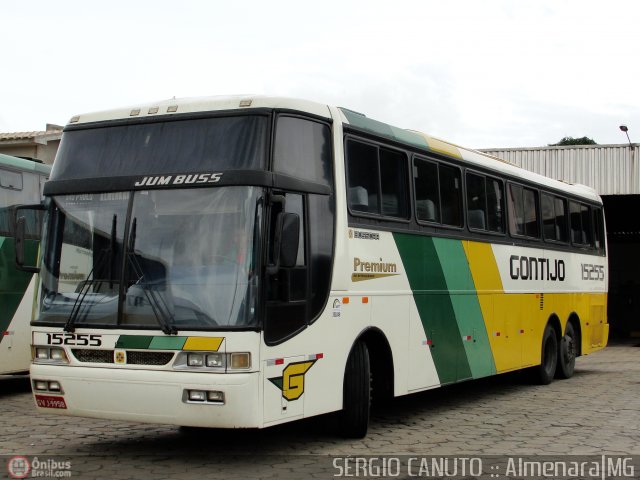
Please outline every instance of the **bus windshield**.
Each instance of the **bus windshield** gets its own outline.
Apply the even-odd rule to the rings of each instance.
[[[37,321],[78,326],[120,326],[124,328],[160,328],[168,334],[181,329],[214,329],[252,326],[256,324],[255,305],[259,276],[254,274],[257,266],[262,189],[254,187],[224,187],[220,188],[181,189],[56,196],[49,212],[42,269],[42,282]]]

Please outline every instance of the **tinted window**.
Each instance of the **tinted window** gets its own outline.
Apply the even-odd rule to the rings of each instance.
[[[519,185],[509,184],[509,203],[510,233],[514,235],[524,236],[532,238],[539,238],[540,234],[538,224],[537,195],[536,191]]]
[[[442,224],[451,226],[462,227],[462,187],[461,174],[458,168],[440,164],[439,167],[439,175],[441,198]]]
[[[352,211],[356,211],[370,213],[379,213],[378,203],[379,177],[377,154],[377,150],[376,146],[348,140],[347,145],[348,171],[348,193],[349,205]]]
[[[605,233],[604,224],[603,213],[601,208],[594,208],[594,224],[595,242],[595,246],[598,251],[598,253],[603,254],[605,253]]]
[[[347,152],[348,200],[351,211],[401,218],[408,218],[409,206],[408,208],[407,168],[405,155],[399,152],[360,142],[349,140],[347,144]]]
[[[331,149],[330,130],[328,126],[317,122],[299,118],[284,116],[279,116],[277,122],[274,155],[274,171],[318,183],[331,184]]]
[[[467,184],[467,218],[469,228],[475,229],[486,230],[486,206],[485,183],[485,177],[473,174],[467,174],[466,178]]]
[[[484,230],[499,233],[504,232],[503,217],[503,189],[502,182],[496,179],[492,179],[478,174],[468,173],[466,178],[467,182],[467,209],[468,225],[472,229]]]
[[[593,238],[590,207],[581,203],[570,201],[570,208],[571,240],[573,244],[584,246],[593,245]]]
[[[414,159],[414,179],[416,202],[416,215],[419,220],[430,222],[440,222],[440,204],[438,174],[438,164],[418,159]]]
[[[549,194],[543,193],[541,197],[541,205],[544,239],[549,240],[563,242],[567,242],[567,231],[566,200]]]
[[[144,175],[196,172],[207,172],[238,169],[265,169],[266,165],[269,125],[269,117],[253,115],[185,120],[178,120],[67,131],[63,135],[51,176],[51,180],[64,179],[74,179],[111,176]]]
[[[382,215],[403,218],[408,218],[408,198],[407,191],[406,158],[404,154],[398,152],[385,149],[380,149],[381,196],[382,202]]]

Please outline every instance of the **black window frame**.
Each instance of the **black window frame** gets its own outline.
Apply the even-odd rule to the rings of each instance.
[[[464,178],[464,210],[467,228],[470,232],[501,237],[507,236],[507,197],[504,179],[473,169],[466,168]],[[484,181],[485,215],[485,229],[482,229],[470,226],[468,215],[469,211],[468,198],[468,186],[467,175],[474,175],[478,177],[483,177]],[[496,181],[502,186],[502,207],[503,211],[502,224],[502,231],[490,230],[488,226],[489,205],[488,201],[487,184],[488,180]],[[528,238],[535,238],[533,237],[525,237]]]
[[[344,153],[345,179],[345,187],[346,203],[348,212],[351,216],[406,224],[410,223],[412,218],[412,203],[411,182],[409,182],[409,167],[408,169],[409,156],[407,151],[390,145],[386,143],[373,141],[360,136],[349,134],[345,134],[343,143]],[[350,141],[367,145],[376,148],[377,159],[378,183],[377,187],[378,209],[379,213],[364,212],[359,210],[352,209],[349,194],[350,165],[347,146]],[[406,217],[396,217],[383,214],[382,197],[382,185],[380,159],[380,149],[385,149],[404,156],[404,183],[405,189],[404,196]]]
[[[595,245],[595,233],[593,217],[593,206],[582,201],[569,198],[569,233],[570,235],[569,240],[573,248],[580,250],[596,250]],[[589,237],[590,243],[586,243],[574,242],[573,233],[573,228],[572,221],[573,215],[571,211],[571,204],[577,204],[580,208],[579,216],[580,220],[580,231],[583,232],[588,233]],[[589,226],[589,231],[585,230],[583,226],[583,217],[582,208],[584,207],[588,208]]]
[[[602,256],[606,256],[607,252],[606,231],[606,226],[604,216],[604,209],[602,205],[598,206],[592,206],[592,223],[594,244],[594,248],[598,255]],[[599,235],[601,244],[599,248],[596,244],[597,240]]]
[[[559,195],[549,191],[541,190],[539,199],[540,205],[540,220],[542,224],[542,237],[546,243],[564,246],[571,244],[570,218],[569,205],[569,200],[567,197]],[[564,230],[566,241],[554,239],[555,238],[547,238],[544,227],[544,219],[542,215],[542,196],[548,196],[553,200],[554,222],[557,227],[557,216],[555,200],[560,200],[564,203],[565,211],[565,221]]]
[[[460,166],[424,155],[416,154],[411,155],[411,187],[413,191],[412,200],[412,204],[414,211],[414,218],[417,224],[424,226],[440,228],[458,231],[463,231],[465,227],[464,202],[464,198],[465,192],[463,176],[463,170]],[[438,200],[438,213],[439,221],[429,221],[418,218],[415,177],[414,168],[416,168],[416,160],[426,162],[435,165],[437,170]],[[441,177],[441,167],[446,167],[455,170],[459,173],[460,187],[460,194],[459,198],[460,204],[460,209],[459,214],[461,221],[460,225],[453,225],[442,222],[442,200]]]
[[[541,224],[540,192],[540,189],[526,184],[509,180],[506,183],[506,196],[507,220],[507,227],[510,237],[516,239],[520,239],[532,242],[541,243],[543,239]],[[516,214],[510,207],[511,189],[511,185],[518,187],[523,189],[523,209],[524,207],[524,189],[532,191],[535,195],[536,219],[536,223],[538,232],[538,236],[535,237],[524,234],[524,235],[511,231],[511,226],[512,214]],[[526,230],[526,221],[524,224]],[[514,225],[516,220],[514,217]]]

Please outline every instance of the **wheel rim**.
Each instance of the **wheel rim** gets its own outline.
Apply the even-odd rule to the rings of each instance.
[[[565,364],[571,364],[575,361],[576,355],[576,348],[575,341],[572,336],[567,336],[565,344],[566,345],[564,355]]]

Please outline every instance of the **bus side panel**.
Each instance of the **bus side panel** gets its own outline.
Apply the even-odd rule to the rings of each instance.
[[[402,234],[393,234],[395,238],[423,326],[426,335],[430,343],[431,353],[441,384],[451,383],[472,377],[472,373],[454,305],[453,295],[448,291],[447,278],[434,243],[433,238],[416,235]]]
[[[455,317],[459,325],[468,363],[474,379],[492,375],[496,373],[496,369],[478,296],[474,286],[468,261],[463,244],[464,242],[439,238],[434,238],[433,240],[443,272],[451,299]]]
[[[15,266],[15,251],[13,238],[2,237],[0,241],[0,374],[22,372],[28,371],[31,358],[30,352],[29,323],[31,319],[34,285],[34,274],[17,270]],[[25,244],[25,264],[35,264],[38,242],[28,240]]]
[[[31,350],[30,321],[32,314],[34,294],[36,286],[36,276],[32,275],[31,281],[28,285],[16,310],[12,320],[8,326],[7,330],[8,334],[3,336],[3,340],[0,344],[0,374],[29,372],[31,358]]]

